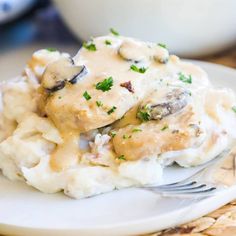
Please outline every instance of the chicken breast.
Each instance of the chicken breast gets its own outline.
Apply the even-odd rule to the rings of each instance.
[[[144,72],[138,72],[131,69],[130,68],[134,62],[125,59],[120,55],[118,51],[123,44],[125,40],[112,37],[102,37],[93,40],[90,44],[97,48],[92,50],[88,45],[80,50],[78,54],[72,61],[71,65],[64,65],[60,62],[60,66],[56,67],[55,63],[48,66],[43,76],[42,85],[43,94],[42,99],[44,102],[43,108],[45,113],[54,121],[57,126],[61,126],[82,131],[86,131],[107,125],[122,117],[128,110],[144,97],[146,93],[150,90],[150,84],[154,77],[154,71],[158,69],[160,63],[152,62],[147,58],[141,62],[146,64],[146,68],[152,63],[152,70],[148,69]],[[72,76],[71,79],[80,75],[78,70],[78,75],[69,73],[75,68],[75,67],[84,66],[87,72],[83,76],[72,83],[69,80],[65,81],[63,79],[68,73],[68,77]],[[152,52],[145,43],[138,42],[130,39],[130,44],[133,44],[136,49],[143,48]],[[48,77],[55,79],[55,88],[50,90],[47,86],[50,82]],[[106,40],[112,43],[106,46]],[[144,83],[149,77],[150,83]],[[66,75],[61,79],[63,73]],[[67,73],[62,72],[67,69]]]
[[[194,103],[194,100],[187,90],[181,88],[171,87],[167,87],[154,92],[141,103],[136,113],[136,118],[140,119],[142,123],[138,125],[131,124],[117,130],[113,139],[113,143],[115,151],[119,156],[123,155],[128,160],[137,160],[146,157],[153,156],[157,156],[163,153],[171,151],[177,151],[199,146],[203,142],[206,135],[204,127],[201,125],[202,117],[202,109]]]

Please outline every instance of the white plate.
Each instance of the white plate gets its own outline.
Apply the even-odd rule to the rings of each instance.
[[[67,197],[62,194],[44,194],[22,183],[12,182],[0,176],[0,233],[15,235],[105,235],[129,235],[149,233],[180,224],[192,220],[210,212],[234,199],[236,195],[236,188],[234,187],[216,196],[201,200],[186,200],[174,198],[162,198],[150,192],[138,189],[127,189],[106,194],[91,198],[80,200],[74,200]],[[230,87],[236,89],[236,71],[225,67],[208,63],[195,61],[207,71],[213,83],[218,86]],[[3,79],[9,72],[7,68],[2,62],[4,58],[0,58],[0,70]],[[15,53],[12,57],[8,56],[8,62],[19,59],[19,54]],[[183,175],[187,175],[195,170],[189,169],[184,169]],[[11,68],[17,64],[11,63]]]

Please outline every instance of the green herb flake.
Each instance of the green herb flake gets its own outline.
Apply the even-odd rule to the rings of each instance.
[[[133,64],[133,65],[130,66],[130,69],[136,72],[144,74],[147,70],[149,68],[142,67],[138,68],[137,66]]]
[[[169,128],[169,126],[167,124],[165,125],[161,128],[161,131],[163,131]]]
[[[118,36],[119,36],[119,33],[115,30],[112,28],[110,28],[110,31],[113,35]]]
[[[236,114],[236,106],[233,106],[232,109]]]
[[[163,48],[167,49],[167,46],[166,45],[162,43],[158,43],[158,47],[159,46]]]
[[[108,45],[112,45],[111,41],[109,40],[105,40],[105,44]]]
[[[83,47],[90,51],[96,51],[97,50],[96,46],[93,42],[89,41],[91,42],[85,42],[83,43]]]
[[[87,91],[86,90],[83,94],[83,96],[86,100],[90,100],[91,98],[91,97]]]
[[[126,160],[125,156],[124,155],[122,155],[116,158],[119,160]]]
[[[123,139],[130,139],[132,136],[133,135],[123,135]]]
[[[137,119],[138,118],[142,121],[149,121],[151,118],[150,111],[151,113],[151,108],[146,105],[147,106],[141,107],[137,113],[136,117],[137,115]]]
[[[117,108],[114,106],[109,110],[107,112],[108,116],[109,115],[114,112]]]
[[[116,135],[116,132],[114,131],[110,131],[109,134],[113,139]]]
[[[110,77],[103,80],[103,81],[96,84],[96,89],[98,90],[102,90],[103,92],[108,91],[110,90],[113,85],[113,79],[114,78]]]
[[[61,95],[60,97],[59,95],[58,99],[62,99]]]
[[[143,121],[149,121],[150,120],[150,116],[147,112],[141,111],[139,111],[137,115],[138,118]]]
[[[131,131],[134,133],[137,132],[141,132],[142,130],[143,129],[135,128]]]
[[[100,101],[96,101],[96,105],[99,107],[103,106],[102,102]]]
[[[180,71],[179,76],[179,80],[183,81],[181,82],[192,84],[192,76],[191,75],[187,76],[186,76],[182,73]]]
[[[58,50],[55,48],[46,48],[46,50],[50,52],[54,52]]]

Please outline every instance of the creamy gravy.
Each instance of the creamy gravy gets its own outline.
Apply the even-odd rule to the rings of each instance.
[[[91,43],[95,45],[96,50],[89,50],[83,47],[74,58],[74,65],[82,65],[86,67],[88,73],[73,84],[66,81],[62,88],[50,94],[43,92],[40,100],[41,108],[60,130],[63,135],[64,143],[58,146],[51,156],[51,166],[54,170],[59,171],[72,165],[77,162],[80,155],[79,144],[78,146],[79,134],[114,123],[112,127],[116,129],[121,129],[120,134],[114,140],[113,144],[117,154],[123,154],[123,148],[129,155],[131,160],[142,158],[144,154],[156,154],[155,150],[162,150],[162,152],[184,149],[199,141],[199,136],[193,140],[189,137],[196,137],[189,128],[184,126],[185,132],[178,134],[173,134],[169,132],[163,133],[159,130],[163,128],[165,121],[156,124],[150,130],[148,123],[143,125],[137,117],[137,113],[140,103],[154,91],[161,90],[169,86],[182,87],[198,96],[202,95],[205,88],[210,87],[206,73],[199,68],[191,64],[182,62],[175,56],[169,56],[167,50],[155,44],[141,42],[130,38],[106,36],[93,39]],[[146,132],[133,134],[137,141],[127,140],[123,140],[122,136],[126,135],[127,130],[132,133],[128,125],[134,125],[144,128]],[[112,83],[109,89],[105,90],[97,89],[97,84],[102,82],[107,78],[112,78]],[[140,146],[142,142],[149,144],[153,142],[154,146],[147,149],[146,145],[140,153],[132,151],[132,147]],[[191,83],[186,83],[179,79],[179,73],[184,73],[185,77],[191,79]],[[163,136],[162,147],[157,146],[161,143],[157,139]],[[172,124],[175,117],[167,118]],[[214,113],[208,105],[208,112],[212,114]],[[181,123],[185,125],[184,119],[179,125],[181,128]],[[111,43],[109,45],[105,44],[107,40]],[[180,136],[184,138],[182,144]],[[129,87],[123,85],[128,83]],[[152,138],[157,135],[156,140]],[[167,148],[165,142],[169,143]],[[59,71],[54,74],[61,73]],[[197,110],[199,117],[201,116]]]
[[[66,169],[78,163],[78,161],[80,156],[79,143],[79,138],[80,136],[78,132],[70,132],[68,133],[63,133],[62,138],[63,136],[63,143],[57,146],[55,150],[52,152],[50,161],[50,165],[53,170],[57,171],[61,171]]]

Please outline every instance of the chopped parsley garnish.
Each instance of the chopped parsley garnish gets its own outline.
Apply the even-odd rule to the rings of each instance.
[[[120,156],[116,159],[121,160],[126,160],[125,156],[123,155]]]
[[[163,131],[169,128],[169,126],[167,124],[165,125],[161,128],[161,131]]]
[[[116,132],[114,131],[110,131],[109,133],[112,138],[114,138],[116,136]]]
[[[159,46],[163,48],[167,49],[167,46],[166,45],[162,43],[158,43],[158,47]]]
[[[138,68],[137,66],[133,64],[133,65],[130,66],[130,69],[136,72],[144,74],[142,73],[145,73],[148,68],[142,67]]]
[[[83,96],[86,100],[90,100],[91,98],[91,97],[87,91],[86,90],[83,94]]]
[[[128,139],[132,137],[132,135],[123,135],[123,139]]]
[[[105,44],[108,45],[112,45],[111,41],[109,40],[105,40]]]
[[[187,76],[186,76],[182,73],[181,72],[177,75],[179,75],[179,80],[183,81],[182,82],[191,84],[192,82],[192,76],[191,75]]]
[[[150,120],[150,116],[148,112],[143,111],[139,111],[137,114],[137,116],[140,120],[145,121],[149,121]]]
[[[46,50],[50,52],[54,52],[58,50],[54,48],[47,48]]]
[[[99,82],[96,84],[96,88],[97,90],[101,90],[104,91],[102,92],[109,91],[113,85],[113,79],[114,78],[110,77],[105,79],[101,82]]]
[[[232,109],[236,114],[236,106],[233,106]]]
[[[90,51],[96,51],[97,49],[96,50],[96,46],[93,42],[89,41],[91,42],[85,42],[83,43],[83,47]]]
[[[142,130],[143,129],[135,128],[131,131],[134,133],[135,132],[141,132]]]
[[[140,109],[139,110],[137,113],[137,118],[138,118],[142,121],[149,121],[151,118],[150,114],[151,108],[150,108],[147,106],[144,107]]]
[[[63,97],[59,96],[58,99],[61,99]]]
[[[96,101],[96,105],[99,107],[101,107],[103,105],[101,101]]]
[[[109,115],[114,112],[117,108],[114,106],[109,110],[107,112],[108,116]]]
[[[119,33],[115,30],[112,28],[110,28],[110,31],[113,35],[118,36],[119,36]]]

